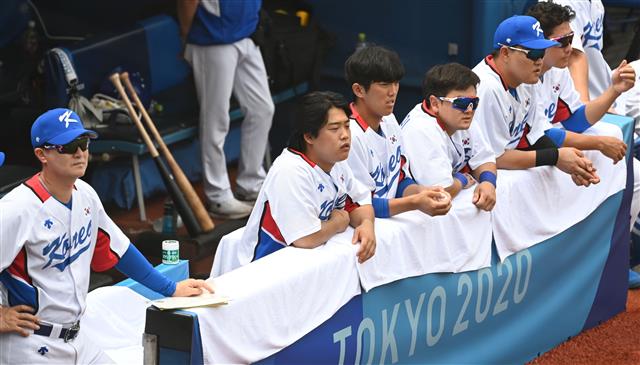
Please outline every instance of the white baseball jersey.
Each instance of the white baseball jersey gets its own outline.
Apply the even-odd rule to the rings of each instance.
[[[544,131],[551,127],[537,105],[535,85],[523,84],[514,89],[508,87],[497,70],[492,56],[489,55],[473,68],[473,72],[479,77],[481,81],[477,88],[477,92],[480,102],[475,114],[470,128],[473,133],[478,133],[482,136],[488,147],[494,154],[497,159],[507,150],[526,147],[533,144],[544,135]]]
[[[574,36],[572,47],[585,53],[588,59],[589,67],[589,88],[590,98],[593,99],[601,95],[611,85],[611,69],[602,55],[603,43],[603,24],[605,12],[604,6],[601,0],[553,0],[560,5],[570,6],[576,14],[574,19],[570,23]]]
[[[90,270],[103,271],[112,268],[128,249],[130,241],[107,215],[95,191],[85,181],[77,180],[72,194],[71,209],[51,196],[41,182],[37,174],[2,198],[0,204],[0,299],[2,306],[25,304],[34,308],[39,318],[46,322],[65,325],[76,322],[85,310],[85,299],[88,291]]]
[[[580,100],[580,96],[575,87],[568,68],[557,68],[553,67],[543,74],[540,81],[536,86],[537,97],[540,108],[544,113],[550,123],[555,127],[562,127],[561,122],[567,119],[579,108],[584,105]]]
[[[331,212],[335,209],[345,209],[349,212],[361,205],[371,204],[371,193],[354,178],[351,171],[344,161],[336,163],[328,174],[301,152],[286,148],[275,161],[268,173],[247,223],[241,242],[240,257],[244,264],[269,254],[289,245],[299,239],[321,230],[321,222],[329,219]]]
[[[460,172],[468,172],[475,169],[485,163],[491,162],[495,163],[495,157],[486,146],[480,135],[468,130],[459,130],[449,136],[440,120],[428,110],[425,101],[415,106],[405,118],[401,125],[405,153],[409,161],[412,161],[410,171],[416,182],[422,185],[438,185],[446,188],[453,184],[453,173]]]
[[[378,133],[369,127],[352,105],[352,114],[350,118],[351,142],[351,149],[347,161],[356,179],[367,187],[374,197],[388,199],[396,198],[397,189],[400,182],[410,176],[408,172],[408,164],[402,150],[402,131],[393,113],[382,118]]]

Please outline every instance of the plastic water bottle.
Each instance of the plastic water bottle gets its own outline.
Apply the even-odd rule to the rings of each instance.
[[[368,44],[366,41],[366,34],[361,32],[362,33],[358,33],[358,40],[355,47],[355,51],[357,51],[368,46]]]
[[[177,215],[172,200],[168,199],[169,200],[165,201],[164,208],[162,231],[163,234],[175,234],[176,230],[177,222]]]

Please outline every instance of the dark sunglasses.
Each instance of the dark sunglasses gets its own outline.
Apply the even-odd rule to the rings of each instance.
[[[563,35],[559,37],[551,38],[548,39],[554,41],[555,41],[560,43],[559,47],[561,48],[565,48],[573,43],[572,42],[574,36],[574,32],[570,32],[570,33]]]
[[[547,49],[532,49],[520,48],[499,44],[500,45],[509,48],[509,49],[525,53],[527,58],[533,61],[536,61],[543,58],[545,54],[546,50]]]
[[[59,153],[64,154],[75,154],[79,147],[83,152],[87,150],[89,145],[90,139],[89,137],[80,137],[64,145],[57,145],[45,144],[42,148],[49,150],[55,150]]]
[[[452,103],[452,107],[461,111],[466,112],[469,108],[470,105],[475,112],[479,104],[479,97],[459,97],[453,98],[441,97],[437,98],[442,101],[447,101]]]

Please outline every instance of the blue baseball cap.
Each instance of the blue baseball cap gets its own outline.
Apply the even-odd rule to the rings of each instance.
[[[64,108],[56,108],[48,111],[38,117],[32,126],[31,131],[31,141],[33,148],[39,147],[45,144],[62,145],[69,143],[81,135],[88,135],[94,139],[99,135],[94,131],[85,129],[79,117],[74,111]]]
[[[545,39],[543,31],[538,20],[530,16],[520,16],[516,15],[506,19],[499,24],[494,35],[493,45],[494,49],[499,49],[502,45],[509,46],[514,46],[519,45],[531,49],[544,49],[560,45],[555,41]]]
[[[5,154],[1,152],[0,153],[0,166],[2,166],[4,162],[5,158]]]

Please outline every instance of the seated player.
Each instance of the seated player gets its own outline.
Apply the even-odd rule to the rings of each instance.
[[[546,51],[543,61],[540,78],[540,83],[537,88],[537,97],[549,121],[570,131],[582,133],[601,119],[620,95],[634,86],[636,76],[632,66],[623,61],[617,69],[612,72],[611,79],[611,85],[599,96],[586,103],[580,102],[580,95],[576,89],[567,66],[572,52],[571,44],[574,36],[570,26],[570,21],[575,17],[575,13],[568,7],[549,2],[543,2],[533,5],[528,11],[528,15],[535,17],[539,22],[546,38],[560,42],[559,46],[550,48]],[[605,147],[615,147],[616,143],[605,143],[603,154],[614,156],[616,161],[624,157],[624,150],[616,148],[609,152]]]
[[[492,152],[488,150],[481,136],[469,130],[474,113],[480,101],[476,94],[476,86],[480,80],[470,69],[457,63],[434,66],[426,73],[422,85],[424,99],[411,110],[401,125],[405,152],[411,163],[411,173],[418,184],[443,186],[453,198],[463,189],[470,188],[478,181],[473,197],[473,203],[480,209],[490,211],[495,204],[496,169],[495,158]]]
[[[111,363],[107,355],[93,344],[79,326],[85,308],[91,270],[104,271],[114,267],[123,273],[153,290],[166,296],[189,296],[201,294],[203,289],[213,291],[205,281],[190,279],[176,283],[156,271],[107,215],[97,194],[90,185],[79,179],[84,175],[88,162],[90,139],[98,137],[96,133],[84,128],[78,115],[70,110],[61,108],[47,111],[36,119],[31,130],[31,140],[35,155],[43,167],[40,172],[4,196],[0,201],[0,364],[30,363],[74,363],[78,364]]]
[[[622,141],[605,140],[599,136],[587,136],[555,128],[551,128],[545,116],[539,109],[535,84],[539,82],[539,76],[542,69],[542,62],[546,49],[557,46],[558,42],[545,39],[538,21],[531,16],[514,16],[501,22],[494,35],[494,52],[478,64],[473,70],[479,77],[481,81],[478,87],[478,95],[483,101],[477,109],[471,128],[478,128],[490,148],[494,151],[498,168],[513,169],[525,169],[537,166],[552,165],[569,174],[577,185],[587,186],[600,180],[590,160],[586,158],[580,150],[598,149],[603,152],[627,148]],[[616,161],[618,153],[607,156]]]
[[[348,104],[341,95],[331,92],[313,92],[303,97],[297,111],[294,129],[288,146],[275,161],[268,173],[248,222],[242,238],[242,249],[245,256],[256,260],[289,245],[301,248],[314,248],[323,244],[336,234],[345,231],[349,225],[354,227],[353,243],[361,243],[357,257],[361,263],[373,256],[375,251],[374,215],[369,191],[354,178],[346,162],[351,146],[351,135],[349,129]]]
[[[617,127],[606,123],[597,123],[612,106],[617,101],[629,101],[638,90],[635,84],[636,74],[632,64],[627,64],[624,59],[619,67],[611,72],[611,83],[603,93],[583,104],[568,69],[570,58],[573,53],[572,43],[574,36],[570,23],[576,16],[575,12],[569,7],[550,2],[541,2],[532,6],[528,11],[528,15],[532,16],[539,20],[545,37],[560,42],[560,46],[551,48],[546,53],[543,59],[542,73],[538,89],[539,101],[548,119],[556,126],[579,133],[587,131],[595,134],[616,136],[602,138],[618,138],[621,133]],[[632,229],[640,211],[640,162],[633,157],[634,169],[634,184],[633,195],[630,212],[630,229]],[[629,269],[629,276],[630,289],[640,286],[640,275]],[[623,159],[625,150],[615,149],[608,154],[621,154],[617,157]],[[617,109],[623,112],[627,112],[625,103],[620,103]],[[619,98],[622,93],[632,92],[624,98]]]
[[[427,187],[416,184],[410,175],[407,160],[404,156],[401,131],[393,112],[395,102],[399,88],[399,80],[404,76],[404,68],[397,54],[383,47],[371,46],[359,50],[349,57],[345,64],[345,77],[355,96],[355,102],[351,104],[350,126],[352,137],[352,150],[349,154],[348,163],[355,177],[368,188],[373,195],[372,201],[376,217],[383,218],[390,217],[400,213],[412,210],[418,210],[433,216],[446,214],[452,205],[450,195],[441,187]]]

